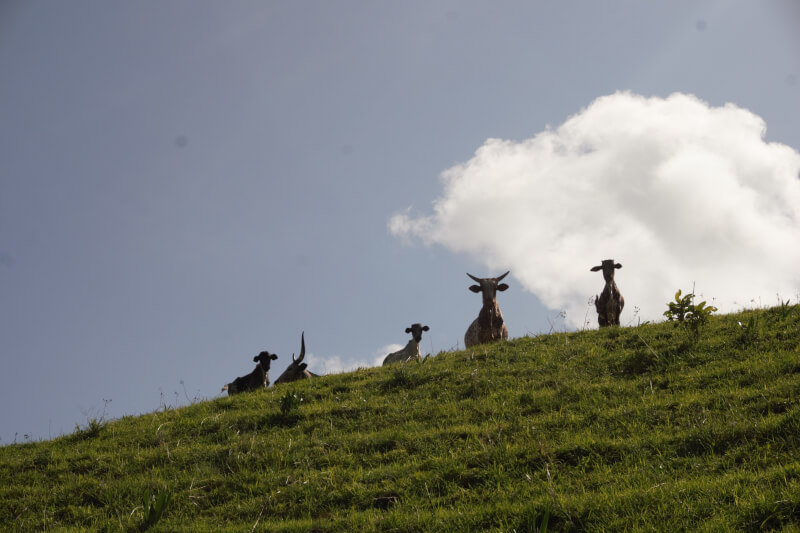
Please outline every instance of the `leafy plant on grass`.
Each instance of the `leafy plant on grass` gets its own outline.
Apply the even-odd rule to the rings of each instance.
[[[300,405],[304,398],[288,390],[280,399],[280,407],[281,415],[285,417],[296,416],[298,410]]]
[[[73,439],[77,441],[89,439],[93,438],[99,435],[105,424],[103,420],[93,419],[88,420],[87,424],[83,427],[76,423],[75,427],[75,431],[72,436]]]
[[[87,417],[87,424],[82,427],[77,423],[75,425],[75,431],[71,436],[73,440],[78,441],[89,439],[96,437],[100,434],[101,430],[106,426],[106,413],[107,405],[113,400],[109,399],[103,399],[104,407],[102,412],[99,417],[93,417],[85,413]]]
[[[522,522],[519,526],[519,529],[514,528],[514,531],[529,533],[546,533],[548,530],[548,525],[550,517],[550,509],[546,508],[540,520],[535,510],[529,510],[525,513],[524,513]]]
[[[789,300],[784,301],[779,299],[780,305],[766,311],[768,315],[775,317],[780,321],[786,320],[793,311],[794,307]]]
[[[145,531],[156,524],[161,518],[165,510],[171,499],[171,493],[167,487],[163,491],[155,495],[146,492],[143,497],[143,503],[144,515],[140,530]]]
[[[790,300],[782,301],[781,299],[780,305],[777,309],[779,315],[781,319],[785,319],[791,312],[793,307],[790,303]]]
[[[751,316],[745,325],[741,322],[737,322],[741,330],[738,337],[739,343],[744,346],[749,346],[755,343],[759,339],[760,333],[760,322],[757,316]]]
[[[695,339],[699,336],[699,328],[707,323],[711,314],[719,310],[715,306],[707,305],[705,301],[695,304],[694,302],[695,296],[693,292],[682,297],[682,291],[678,290],[675,295],[675,301],[667,303],[668,309],[663,314],[666,318],[676,326],[683,326],[687,328],[692,332]]]

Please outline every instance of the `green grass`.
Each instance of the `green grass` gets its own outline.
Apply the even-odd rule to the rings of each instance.
[[[140,531],[146,528],[142,494],[152,498],[168,492],[171,497],[162,516],[149,531],[539,531],[544,520],[548,531],[688,530],[693,531],[800,531],[800,306],[786,306],[713,317],[696,336],[669,323],[527,337],[429,358],[425,363],[362,370],[113,421],[92,421],[72,434],[50,441],[8,445],[0,447],[0,528],[10,531]]]

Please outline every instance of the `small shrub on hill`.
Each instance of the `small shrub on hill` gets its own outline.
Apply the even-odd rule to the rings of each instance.
[[[302,395],[298,396],[297,394],[290,391],[288,391],[280,398],[280,410],[282,416],[287,417],[296,416],[300,406],[304,399]]]
[[[676,327],[682,325],[688,328],[693,334],[696,339],[699,335],[699,328],[707,323],[711,315],[718,310],[715,306],[707,305],[704,300],[697,304],[694,303],[695,296],[693,292],[682,297],[682,291],[678,290],[675,295],[675,301],[667,303],[668,309],[663,313],[667,320],[674,323]]]

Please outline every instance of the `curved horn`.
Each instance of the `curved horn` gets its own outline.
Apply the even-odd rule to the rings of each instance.
[[[510,273],[510,270],[508,271],[502,275],[496,278],[495,277],[495,281],[500,281]]]
[[[297,364],[303,360],[305,354],[304,333],[303,331],[301,334],[301,351],[299,356],[296,360]]]
[[[475,281],[480,283],[481,281],[481,279],[474,276],[468,273],[467,274],[468,276]]]

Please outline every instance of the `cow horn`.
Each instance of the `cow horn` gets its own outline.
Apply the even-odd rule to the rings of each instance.
[[[481,279],[474,276],[468,273],[467,274],[468,276],[475,281],[480,283],[481,281]]]
[[[298,363],[302,361],[304,357],[305,353],[304,334],[302,331],[301,336],[301,351],[299,357],[294,361],[296,362]],[[293,360],[294,360],[294,356],[293,355]]]
[[[496,278],[495,277],[495,281],[500,281],[510,273],[510,271],[507,271],[507,272],[500,276]]]

